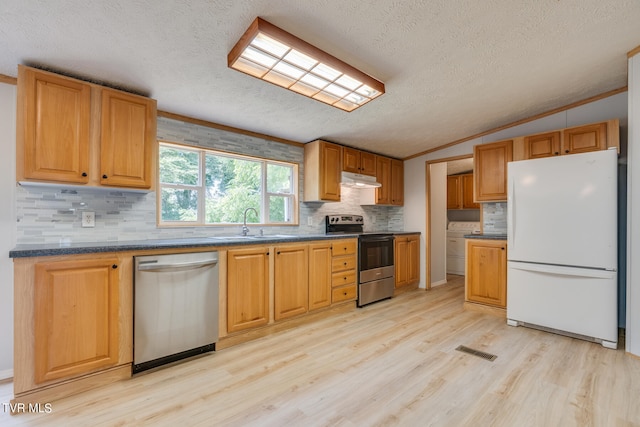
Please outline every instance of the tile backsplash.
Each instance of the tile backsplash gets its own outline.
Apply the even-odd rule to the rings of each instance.
[[[507,234],[507,202],[497,202],[495,203],[482,203],[483,234]]]
[[[185,227],[156,227],[156,192],[145,193],[76,187],[63,189],[52,186],[18,186],[16,191],[17,221],[17,244],[30,244],[113,241],[197,237],[240,233],[240,226]],[[303,148],[296,146],[164,118],[158,118],[158,140],[212,148],[224,151],[298,163],[300,196],[302,201],[303,175]],[[360,206],[358,190],[342,187],[342,201],[337,203],[299,203],[299,226],[264,227],[266,233],[301,234],[313,234],[324,233],[324,215],[341,213],[357,214],[365,216],[365,231],[403,231],[403,207]],[[82,228],[80,219],[83,211],[93,211],[96,215],[94,228]]]

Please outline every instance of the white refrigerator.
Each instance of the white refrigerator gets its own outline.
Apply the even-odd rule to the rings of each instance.
[[[609,348],[617,348],[618,331],[617,319],[617,151],[613,149],[579,154],[514,162],[508,163],[508,222],[507,324],[528,326],[598,342]]]

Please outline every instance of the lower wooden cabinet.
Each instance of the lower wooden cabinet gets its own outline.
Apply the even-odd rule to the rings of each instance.
[[[274,310],[275,321],[299,315],[308,311],[309,297],[309,270],[308,245],[295,245],[297,246],[275,247],[275,254],[274,277],[275,282],[274,295]]]
[[[465,301],[473,302],[502,308],[506,308],[507,243],[503,240],[466,239]]]
[[[118,326],[119,293],[118,258],[100,260],[64,261],[37,263],[35,269],[35,383],[61,378],[67,378],[117,364],[119,352]]]
[[[246,249],[229,250],[227,256],[227,332],[234,332],[265,325],[269,322],[269,248],[260,246]]]
[[[394,254],[395,260],[395,287],[397,288],[418,283],[420,279],[419,266],[420,262],[419,253],[419,235],[401,235],[395,236]]]
[[[357,298],[357,239],[335,241],[332,244],[332,260],[331,269],[332,303],[351,301]]]
[[[309,244],[309,282],[308,286],[309,290],[308,307],[309,311],[329,306],[332,300],[331,275],[332,263],[331,244],[328,240],[324,242]]]
[[[130,376],[131,372],[133,333],[133,279],[132,256],[120,254],[79,255],[14,259],[14,309],[15,313],[14,332],[14,395],[18,401],[34,396],[62,396],[64,392],[56,391],[58,386],[69,389],[71,382],[92,383],[105,383]]]

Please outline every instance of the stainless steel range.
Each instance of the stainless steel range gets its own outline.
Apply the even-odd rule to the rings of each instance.
[[[326,234],[353,234],[358,236],[358,296],[357,303],[358,307],[392,297],[395,289],[394,244],[394,238],[391,232],[364,232],[362,215],[327,215],[326,220]]]

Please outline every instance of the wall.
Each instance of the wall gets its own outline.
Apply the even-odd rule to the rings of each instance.
[[[621,144],[626,146],[627,112],[627,93],[623,92],[600,100],[564,111],[526,123],[508,128],[449,147],[405,161],[405,201],[408,193],[412,198],[410,202],[405,202],[404,222],[406,229],[420,231],[423,237],[427,235],[425,211],[426,207],[426,189],[425,184],[426,162],[441,159],[473,154],[473,145],[492,142],[515,137],[617,118],[620,120],[620,128]],[[625,304],[625,273],[620,270],[620,306],[623,311]],[[623,149],[620,159],[620,178],[624,181],[624,176],[626,160]],[[620,240],[623,240],[626,233],[626,220],[621,220],[620,225]],[[421,261],[421,277],[425,277],[427,265],[425,255]],[[425,241],[421,239],[420,254],[426,254]],[[624,259],[627,255],[621,251],[620,258]],[[640,313],[640,296],[637,307]],[[412,189],[408,188],[407,183],[411,183]],[[640,334],[638,338],[640,347]]]
[[[628,220],[627,247],[627,281],[626,344],[626,351],[640,357],[640,219],[640,197],[633,197],[633,193],[640,191],[640,54],[636,54],[629,59],[628,70],[629,89],[628,108],[629,115],[628,140],[628,181],[627,216]]]
[[[446,238],[447,216],[446,204],[447,193],[446,189],[447,183],[447,166],[445,162],[433,164],[430,167],[429,179],[433,190],[430,194],[431,218],[431,223],[432,231],[429,238],[431,247],[431,286],[438,286],[446,283]]]
[[[13,266],[8,254],[15,244],[16,235],[15,230],[15,174],[16,86],[8,84],[0,83],[0,146],[3,154],[0,158],[0,199],[2,203],[0,209],[0,268],[0,329],[0,380],[14,376],[13,375]]]
[[[497,203],[482,203],[482,209],[483,213],[482,218],[482,229],[484,234],[507,234],[507,203],[495,202]]]
[[[20,186],[17,190],[18,215],[17,220],[17,244],[29,244],[107,241],[196,237],[226,234],[240,234],[240,226],[190,227],[156,228],[156,194],[93,189],[28,186]],[[299,163],[299,175],[300,201],[303,196],[303,147],[295,146],[164,118],[158,118],[158,139],[266,158]],[[299,203],[299,226],[264,227],[266,233],[309,234],[324,234],[324,215],[341,213],[358,214],[365,216],[365,231],[403,231],[403,207],[360,206],[358,189],[343,188],[341,203]],[[95,211],[96,215],[96,228],[82,228],[79,220],[83,210]]]

